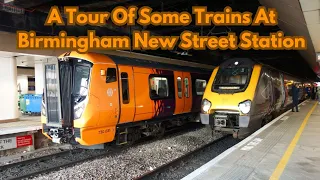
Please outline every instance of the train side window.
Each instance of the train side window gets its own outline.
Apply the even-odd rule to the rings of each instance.
[[[189,98],[187,97],[189,97],[189,79],[188,78],[184,78],[185,92],[185,97]]]
[[[128,104],[129,102],[129,89],[128,74],[124,72],[122,72],[121,75],[121,82],[122,92],[122,96],[123,104]]]
[[[114,68],[108,68],[107,71],[106,83],[116,82],[116,69]]]
[[[180,98],[182,98],[182,84],[181,77],[177,77],[177,82],[178,96]]]
[[[151,90],[150,97],[152,99],[159,99],[168,97],[169,95],[168,79],[165,77],[151,77],[149,78],[150,86],[150,92]]]
[[[195,82],[196,90],[196,94],[199,95],[203,95],[206,87],[206,82],[207,84],[206,80],[198,79],[197,78]]]

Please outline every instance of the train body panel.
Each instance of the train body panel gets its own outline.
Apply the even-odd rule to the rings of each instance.
[[[153,103],[149,96],[149,88],[145,88],[147,87],[145,86],[149,80],[150,69],[144,68],[138,68],[134,67],[134,72],[135,92],[135,106],[136,110],[135,112],[134,121],[139,121],[149,119],[151,119],[154,113],[153,108]]]
[[[200,112],[201,110],[201,103],[202,99],[207,83],[208,82],[210,77],[207,76],[207,75],[196,73],[191,73],[191,83],[193,84],[192,87],[192,106],[191,111],[194,112]]]
[[[51,68],[51,74],[45,74],[46,84],[50,88],[45,90],[44,94],[43,107],[45,113],[42,114],[42,124],[46,127],[43,133],[55,142],[65,142],[79,144],[88,146],[110,142],[116,140],[117,144],[123,144],[138,139],[143,135],[156,135],[161,134],[164,129],[176,125],[195,119],[200,109],[196,107],[201,103],[204,88],[210,76],[210,70],[206,70],[185,66],[171,65],[137,59],[133,58],[110,55],[106,55],[93,53],[81,54],[74,52],[70,52],[62,55],[58,61]],[[55,113],[48,114],[51,110]],[[52,99],[50,94],[53,94]]]
[[[230,59],[223,63],[213,71],[204,94],[202,104],[201,123],[210,125],[214,131],[215,130],[231,133],[236,137],[244,137],[258,129],[271,120],[273,116],[292,103],[291,86],[293,82],[298,84],[300,91],[299,100],[303,100],[303,80],[291,76],[264,65],[258,64],[248,59],[236,58],[238,59]]]
[[[134,76],[133,67],[129,66],[118,65],[118,75],[120,78],[120,84],[119,88],[120,96],[120,100],[121,108],[119,124],[124,123],[133,122],[136,113],[135,92],[135,81]]]

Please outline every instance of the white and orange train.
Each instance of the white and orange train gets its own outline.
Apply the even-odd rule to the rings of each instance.
[[[55,142],[78,144],[88,146],[115,142],[120,145],[135,141],[143,136],[156,135],[162,135],[166,129],[195,119],[199,116],[203,94],[213,68],[207,68],[193,67],[186,62],[184,65],[177,65],[152,61],[131,55],[130,57],[97,53],[78,54],[77,52],[69,52],[62,55],[54,63],[45,63],[45,83],[41,122],[43,126],[43,134]]]

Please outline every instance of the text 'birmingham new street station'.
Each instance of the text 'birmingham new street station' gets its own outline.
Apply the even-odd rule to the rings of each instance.
[[[21,49],[54,49],[58,48],[65,49],[74,49],[80,53],[85,53],[92,49],[119,50],[154,50],[158,49],[167,50],[172,50],[177,46],[184,50],[188,50],[192,49],[199,50],[203,50],[207,49],[214,50],[220,49],[225,50],[229,49],[234,50],[239,48],[245,50],[253,49],[256,50],[302,50],[307,48],[307,43],[304,37],[296,36],[285,36],[282,31],[271,33],[267,36],[261,36],[257,33],[249,31],[244,31],[238,36],[233,32],[229,32],[224,36],[201,36],[198,32],[184,31],[178,36],[157,36],[153,35],[148,31],[132,31],[132,36],[105,36],[99,37],[94,30],[87,30],[87,36],[68,36],[66,31],[60,31],[58,35],[54,36],[37,36],[34,31],[17,31],[17,46]],[[91,25],[102,26],[110,19],[115,24],[119,26],[128,26],[137,24],[144,25],[150,25],[167,26],[180,25],[185,26],[190,24],[193,20],[191,15],[187,12],[152,12],[152,8],[146,7],[138,8],[134,6],[127,8],[121,7],[117,7],[111,13],[107,12],[79,12],[77,7],[65,7],[64,12],[68,17],[65,23],[57,7],[52,7],[44,25],[78,25],[76,26]],[[195,24],[201,26],[225,26],[229,25],[254,26],[264,25],[273,26],[277,25],[277,14],[275,9],[267,9],[264,7],[259,7],[255,16],[253,18],[251,12],[232,12],[231,7],[226,7],[223,12],[207,12],[206,7],[199,7],[197,6],[192,8],[195,16]]]

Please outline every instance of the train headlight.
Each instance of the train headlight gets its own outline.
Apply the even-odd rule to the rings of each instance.
[[[246,101],[239,103],[239,107],[240,111],[244,114],[248,114],[250,112],[251,106],[251,101],[250,100],[246,100]]]
[[[209,109],[210,111],[211,106],[211,102],[206,99],[205,98],[202,102],[201,109],[203,114],[204,113],[208,113]]]

